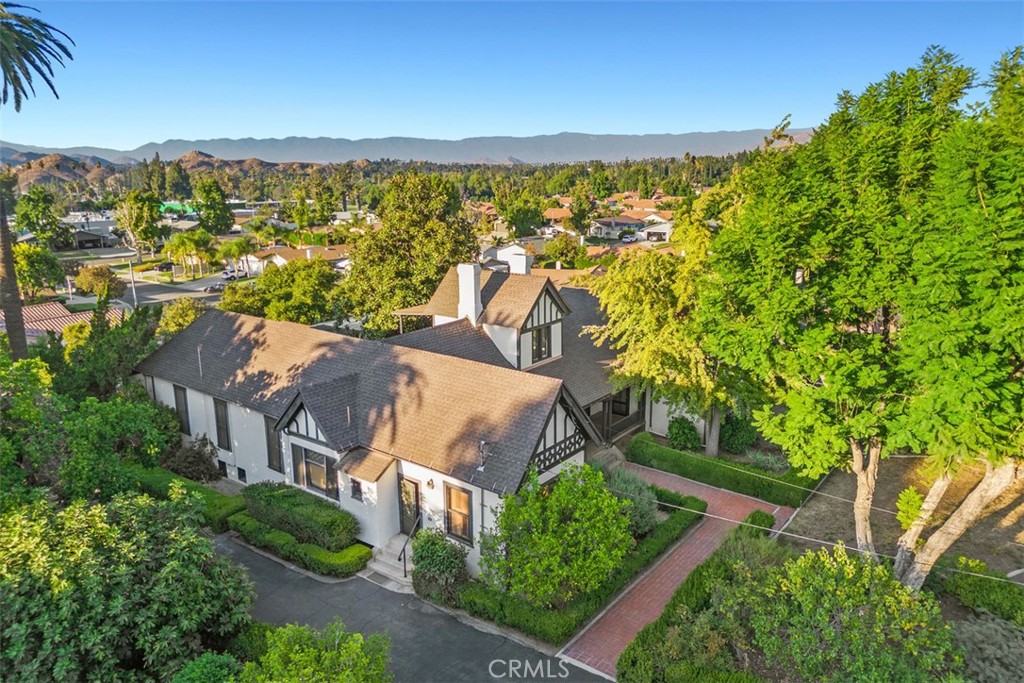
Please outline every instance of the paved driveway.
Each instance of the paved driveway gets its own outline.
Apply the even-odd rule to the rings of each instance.
[[[551,680],[568,682],[601,681],[600,677],[498,635],[480,632],[413,596],[393,593],[359,577],[339,583],[325,584],[293,571],[234,542],[224,535],[215,540],[218,550],[246,567],[256,587],[257,598],[253,610],[254,618],[274,624],[297,623],[321,627],[339,616],[349,629],[365,633],[386,633],[391,640],[391,666],[396,683],[471,683],[495,681],[534,681]],[[525,676],[527,664],[532,675]]]
[[[567,660],[582,664],[613,678],[618,657],[644,626],[658,618],[678,587],[693,569],[709,557],[736,523],[706,517],[693,528],[650,569],[626,588],[624,592],[559,653]],[[668,473],[626,462],[624,467],[638,474],[651,484],[705,500],[708,504],[707,513],[733,520],[741,520],[755,510],[761,510],[775,514],[775,529],[780,528],[794,512],[791,508],[779,506],[736,493],[713,487]]]

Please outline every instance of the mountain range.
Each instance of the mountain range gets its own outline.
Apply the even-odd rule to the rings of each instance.
[[[128,164],[151,158],[158,153],[163,160],[175,159],[195,149],[221,159],[234,160],[255,158],[270,162],[335,163],[363,159],[375,160],[382,159],[426,161],[440,163],[535,164],[600,160],[611,162],[632,159],[710,155],[723,155],[759,147],[770,132],[767,128],[754,130],[637,135],[596,135],[564,132],[559,134],[524,137],[497,136],[447,140],[400,137],[358,139],[297,137],[257,139],[253,138],[192,140],[170,140],[160,143],[148,143],[131,150],[118,150],[88,146],[65,148],[44,147],[0,141],[0,164],[9,163],[15,165],[39,156],[56,153],[75,159],[97,159],[118,164]],[[788,131],[800,142],[810,137],[811,128]]]

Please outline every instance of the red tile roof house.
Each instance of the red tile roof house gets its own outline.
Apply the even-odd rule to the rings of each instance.
[[[137,376],[156,400],[177,409],[185,440],[207,433],[218,448],[219,465],[229,478],[239,482],[282,481],[305,489],[353,513],[361,524],[360,540],[376,548],[373,568],[401,581],[402,571],[396,564],[398,550],[415,528],[438,528],[468,548],[471,572],[478,572],[480,533],[494,525],[492,509],[520,487],[530,468],[537,468],[542,482],[554,478],[567,463],[582,463],[588,442],[603,446],[615,437],[643,424],[651,409],[645,393],[629,389],[616,392],[608,378],[615,351],[595,346],[583,328],[603,321],[596,299],[585,289],[556,286],[524,257],[512,259],[511,274],[482,270],[478,264],[464,264],[450,270],[428,303],[396,314],[431,316],[432,327],[381,341],[353,338],[298,325],[211,309],[137,366]]]
[[[59,302],[46,303],[22,306],[27,342],[32,343],[46,337],[47,333],[61,334],[64,328],[68,325],[79,322],[91,322],[93,315],[92,311],[72,312]],[[123,312],[120,308],[112,307],[106,311],[106,318],[111,325],[119,324],[123,317]],[[6,331],[5,314],[0,310],[0,331]]]

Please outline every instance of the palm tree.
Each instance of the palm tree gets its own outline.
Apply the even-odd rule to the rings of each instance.
[[[5,105],[12,99],[15,111],[19,113],[23,101],[29,94],[34,95],[33,75],[41,77],[54,95],[58,96],[52,81],[54,63],[63,66],[65,58],[69,60],[73,58],[65,41],[74,45],[74,41],[65,33],[38,19],[11,10],[36,9],[13,3],[1,3],[0,8],[0,69],[3,77],[0,104]],[[6,192],[0,188],[0,307],[3,311],[12,355],[15,360],[26,357],[27,352],[22,303],[15,273],[12,236],[7,221]]]

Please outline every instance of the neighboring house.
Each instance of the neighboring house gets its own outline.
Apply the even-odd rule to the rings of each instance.
[[[67,325],[79,322],[89,323],[92,319],[93,311],[72,312],[59,302],[50,302],[41,304],[27,305],[22,308],[24,318],[26,335],[29,344],[46,337],[49,332],[60,334]],[[112,307],[107,310],[106,317],[111,325],[116,325],[122,320],[123,310]],[[0,310],[0,331],[6,331],[5,314]]]
[[[674,222],[662,222],[649,225],[637,231],[641,238],[650,242],[667,242],[671,237],[674,227]]]
[[[647,224],[642,220],[623,215],[599,218],[592,221],[590,231],[591,236],[606,239],[618,239],[620,233],[625,229],[642,230]]]
[[[112,234],[81,229],[76,229],[73,234],[74,249],[83,249],[112,247],[117,246],[119,241],[118,237]]]
[[[572,213],[570,208],[549,208],[544,210],[543,215],[544,219],[552,224],[561,222],[571,217]]]
[[[316,246],[296,248],[288,247],[273,247],[260,250],[242,259],[241,268],[244,272],[248,262],[249,272],[254,276],[263,273],[267,266],[272,264],[280,268],[294,260],[308,260],[316,258],[321,258],[340,271],[347,271],[351,265],[349,254],[350,249],[349,245],[337,245],[328,247]]]

